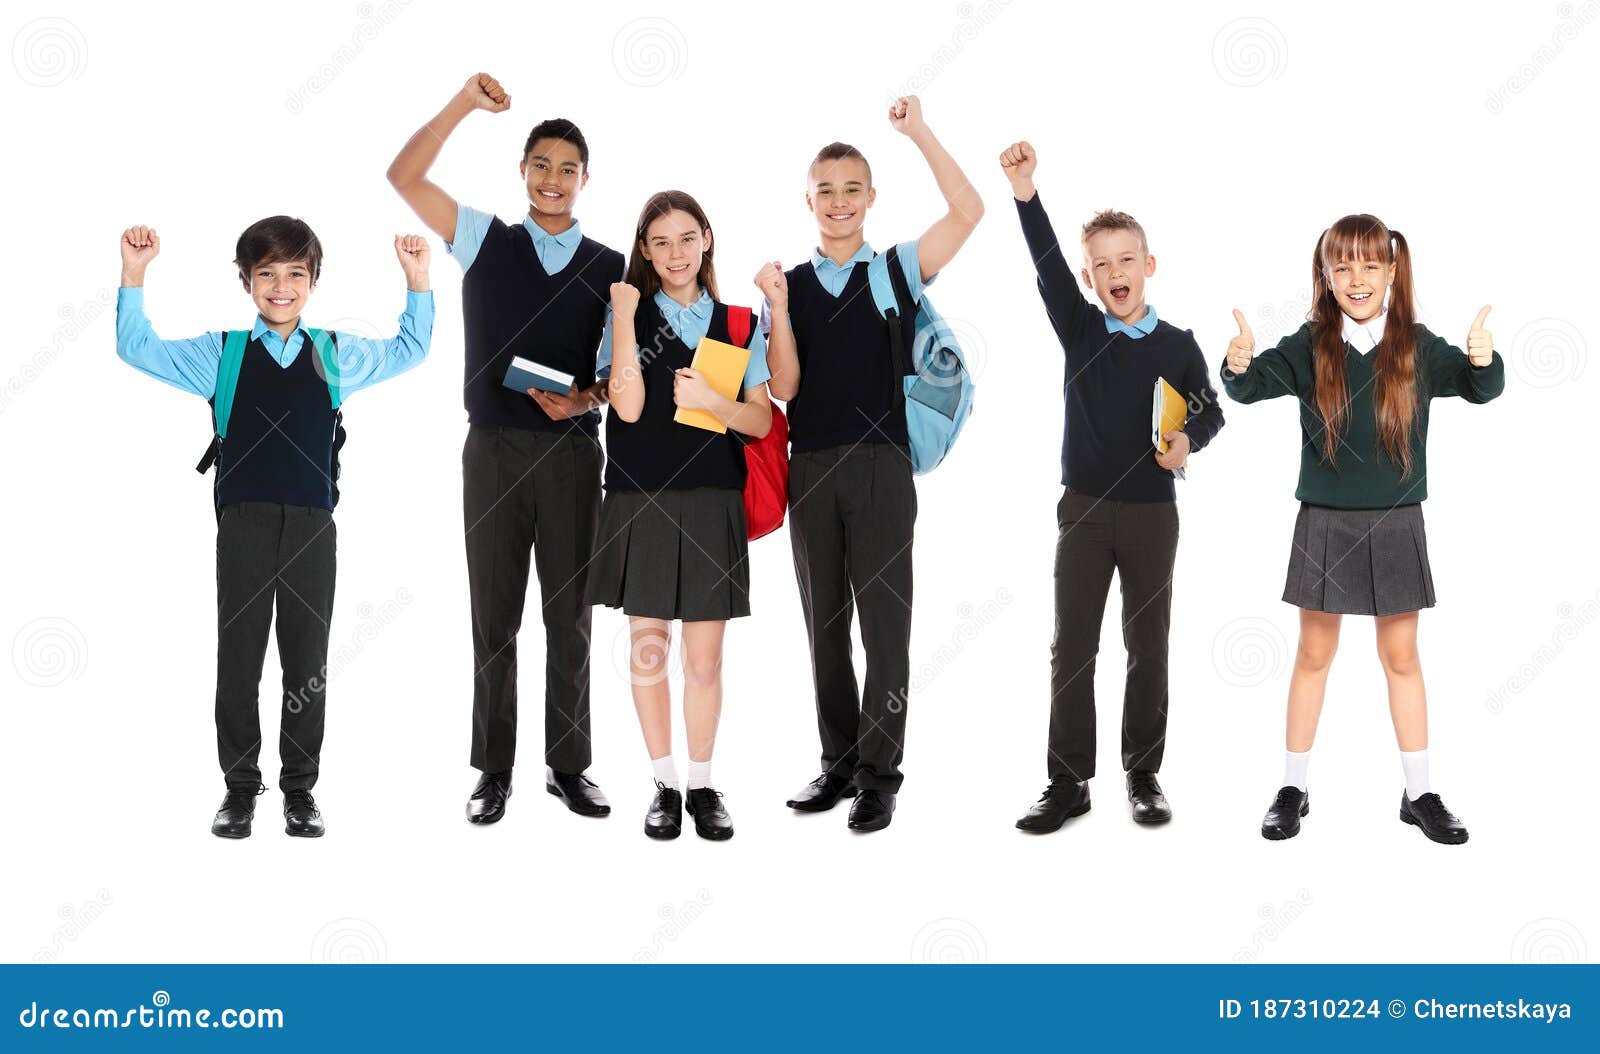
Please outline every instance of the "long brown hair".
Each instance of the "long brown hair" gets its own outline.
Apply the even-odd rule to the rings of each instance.
[[[648,228],[657,219],[674,211],[682,211],[692,216],[703,233],[711,228],[704,211],[695,199],[684,191],[668,190],[655,193],[648,199],[640,213],[628,265],[626,281],[641,291],[641,297],[650,297],[661,288],[659,277],[650,261],[643,256],[643,249]],[[714,268],[712,246],[707,246],[704,251],[698,275],[698,282],[710,295],[713,300],[718,299]]]
[[[1324,425],[1322,458],[1331,466],[1337,466],[1337,450],[1348,422],[1350,399],[1341,311],[1327,273],[1337,262],[1366,259],[1394,265],[1394,275],[1388,292],[1388,314],[1374,362],[1374,394],[1378,435],[1382,451],[1409,477],[1412,465],[1411,434],[1418,410],[1414,288],[1409,250],[1405,238],[1370,214],[1345,215],[1321,235],[1313,252],[1312,310],[1316,407]]]

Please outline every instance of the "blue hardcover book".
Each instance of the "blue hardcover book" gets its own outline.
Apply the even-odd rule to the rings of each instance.
[[[504,386],[513,390],[526,393],[528,389],[533,388],[557,394],[567,394],[573,387],[575,376],[522,357],[514,357],[503,380]]]

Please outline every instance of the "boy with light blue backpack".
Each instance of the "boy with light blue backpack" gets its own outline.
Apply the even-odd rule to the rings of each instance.
[[[984,213],[978,193],[923,121],[919,100],[913,96],[897,99],[888,112],[891,125],[918,145],[949,208],[922,236],[879,255],[865,242],[863,227],[875,194],[869,165],[857,148],[838,142],[823,148],[809,167],[806,201],[818,225],[819,244],[810,261],[786,271],[774,260],[755,276],[766,301],[762,322],[768,337],[769,391],[787,403],[790,443],[790,535],[811,654],[822,751],[822,773],[786,803],[799,812],[825,812],[845,797],[854,797],[848,827],[873,832],[889,826],[900,786],[909,677],[913,534],[917,503],[913,477],[938,465],[953,443],[972,406],[972,384],[954,336],[923,296],[924,289],[961,248]],[[859,607],[868,668],[859,691],[852,660],[851,619]]]

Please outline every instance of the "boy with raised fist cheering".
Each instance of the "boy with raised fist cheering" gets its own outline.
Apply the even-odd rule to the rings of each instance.
[[[1143,824],[1165,823],[1172,813],[1156,777],[1164,754],[1169,693],[1167,660],[1173,572],[1179,528],[1173,473],[1213,438],[1224,422],[1202,353],[1190,332],[1159,318],[1144,298],[1145,281],[1156,272],[1143,229],[1130,215],[1109,210],[1098,213],[1082,228],[1082,285],[1094,291],[1104,310],[1089,303],[1079,289],[1066,248],[1059,244],[1033,182],[1038,157],[1029,142],[1016,142],[1002,152],[999,162],[1011,185],[1042,298],[1064,353],[1064,424],[1055,575],[1056,630],[1051,650],[1051,698],[1047,768],[1050,782],[1039,800],[1015,825],[1026,832],[1052,832],[1090,808],[1089,780],[1095,773],[1096,716],[1093,681],[1102,620],[1113,571],[1120,578],[1127,671],[1122,724],[1122,760],[1133,820]],[[1163,434],[1164,453],[1151,442],[1152,392],[1162,378],[1188,401],[1187,424]]]
[[[528,134],[518,168],[530,207],[516,225],[458,203],[427,176],[446,139],[463,119],[478,109],[497,114],[509,109],[512,97],[493,76],[474,74],[435,117],[406,143],[387,171],[392,185],[430,228],[442,237],[463,269],[465,400],[470,424],[463,452],[464,520],[472,617],[474,676],[471,764],[481,773],[466,810],[470,823],[491,824],[502,818],[510,794],[518,724],[517,647],[531,566],[537,571],[546,641],[544,696],[546,789],[579,815],[605,816],[611,806],[584,773],[590,763],[590,609],[582,600],[600,506],[602,456],[596,434],[605,388],[594,376],[611,284],[625,273],[623,255],[583,235],[572,211],[589,177],[589,147],[576,125],[563,118],[541,121]],[[573,379],[566,393],[506,387],[515,358]]]
[[[428,243],[420,236],[397,236],[394,245],[408,288],[397,336],[386,340],[306,328],[301,318],[322,271],[322,246],[307,223],[278,215],[250,225],[237,240],[235,265],[258,314],[251,328],[170,341],[158,337],[144,311],[144,273],[162,246],[154,228],[132,226],[121,237],[122,274],[117,307],[117,355],[142,372],[211,401],[216,437],[199,469],[216,468],[218,640],[215,721],[226,794],[211,831],[224,838],[249,837],[261,784],[258,692],[274,610],[283,687],[279,748],[286,832],[293,837],[320,837],[326,828],[311,792],[318,778],[324,727],[328,649],[335,581],[338,453],[344,439],[341,406],[351,394],[410,369],[427,355],[433,320]]]

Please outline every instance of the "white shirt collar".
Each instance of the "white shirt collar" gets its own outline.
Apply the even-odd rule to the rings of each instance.
[[[1380,314],[1365,322],[1358,322],[1347,314],[1342,314],[1342,336],[1358,353],[1364,355],[1372,351],[1382,338],[1387,317],[1386,307]]]

